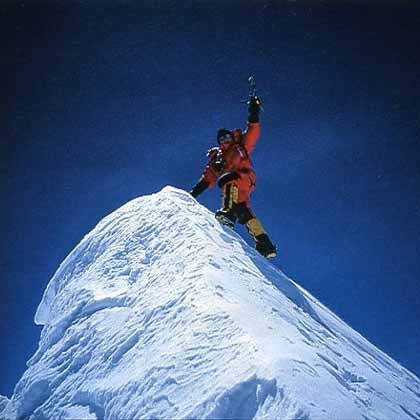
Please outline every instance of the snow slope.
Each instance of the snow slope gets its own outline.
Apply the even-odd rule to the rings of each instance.
[[[29,361],[27,370],[16,386],[11,400],[0,396],[0,418],[60,419],[209,418],[240,419],[420,419],[420,380],[372,345],[252,249],[234,232],[218,224],[210,212],[184,191],[167,186],[159,193],[135,199],[103,219],[80,243],[63,262],[48,285],[35,317],[35,323],[44,325],[37,351]]]

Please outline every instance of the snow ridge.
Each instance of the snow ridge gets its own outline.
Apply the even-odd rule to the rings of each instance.
[[[85,419],[196,418],[226,419],[283,418],[420,419],[420,380],[364,339],[313,297],[254,251],[234,232],[218,224],[211,213],[184,191],[166,186],[161,192],[133,200],[103,219],[76,247],[62,263],[48,285],[35,317],[35,322],[44,326],[37,351],[28,362],[28,368],[17,385],[11,400],[0,396],[0,418],[81,418]]]

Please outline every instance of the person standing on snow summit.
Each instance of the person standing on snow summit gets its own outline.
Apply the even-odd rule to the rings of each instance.
[[[276,256],[276,248],[272,243],[261,224],[252,211],[250,205],[250,195],[255,188],[256,174],[252,166],[250,157],[260,133],[259,115],[261,107],[261,100],[256,96],[252,96],[248,103],[248,115],[247,128],[244,133],[239,129],[229,130],[224,128],[218,129],[217,136],[218,147],[214,147],[208,151],[209,161],[201,178],[189,193],[195,198],[208,188],[212,187],[217,183],[223,192],[223,207],[215,213],[216,219],[223,224],[233,228],[236,222],[244,224],[256,243],[256,250],[268,259]]]

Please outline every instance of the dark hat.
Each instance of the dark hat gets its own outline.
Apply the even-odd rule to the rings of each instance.
[[[227,135],[231,135],[229,136],[233,137],[233,132],[225,128],[222,128],[218,130],[217,135],[217,140],[219,143],[219,139]]]

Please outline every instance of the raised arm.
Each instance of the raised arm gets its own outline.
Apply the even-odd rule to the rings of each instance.
[[[260,135],[260,130],[259,115],[261,107],[261,100],[256,96],[252,96],[248,103],[248,113],[247,128],[244,134],[243,144],[249,155],[253,150],[255,145]]]

